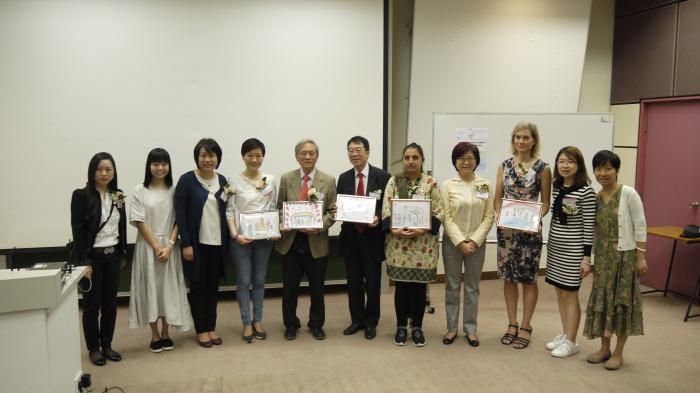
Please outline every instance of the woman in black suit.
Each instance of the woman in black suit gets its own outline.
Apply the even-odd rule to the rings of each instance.
[[[197,168],[181,176],[175,189],[175,204],[176,222],[180,231],[180,243],[183,259],[183,271],[190,284],[190,306],[199,345],[206,348],[222,344],[222,339],[215,331],[216,324],[219,283],[224,271],[224,263],[227,259],[228,230],[225,213],[227,193],[223,189],[227,185],[226,178],[216,172],[221,162],[222,150],[215,140],[206,138],[199,141],[194,149],[194,158]]]
[[[85,276],[91,280],[90,289],[83,294],[83,315],[82,320],[85,339],[91,361],[99,367],[105,364],[105,358],[115,362],[121,360],[121,355],[111,348],[116,318],[117,294],[120,270],[126,262],[126,228],[125,195],[117,186],[117,173],[114,158],[108,153],[102,152],[94,155],[89,163],[86,187],[73,191],[71,203],[71,223],[74,242],[73,263],[87,267]]]

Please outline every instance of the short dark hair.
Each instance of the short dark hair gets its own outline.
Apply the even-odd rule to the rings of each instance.
[[[256,138],[249,138],[242,143],[241,150],[241,157],[251,151],[259,148],[261,151],[264,157],[266,152],[265,146],[261,141]]]
[[[589,185],[591,182],[587,172],[582,152],[576,146],[568,146],[561,148],[555,157],[555,163],[553,183],[555,188],[562,188],[565,179],[558,173],[558,159],[563,155],[576,162],[577,166],[577,171],[574,178],[574,186],[577,188]]]
[[[421,157],[422,162],[421,166],[420,171],[423,172],[423,165],[422,165],[425,161],[424,153],[422,147],[416,143],[414,142],[413,142],[405,146],[402,152],[402,156],[405,154],[406,150],[410,149],[411,148],[416,149]]]
[[[349,147],[350,143],[355,143],[362,144],[365,150],[368,151],[370,150],[369,145],[369,141],[365,138],[361,136],[353,136],[353,137],[349,139],[346,145],[346,148]]]
[[[607,150],[601,150],[595,154],[592,160],[592,165],[594,169],[602,166],[609,162],[611,165],[618,173],[621,166],[621,161],[619,156],[615,153],[611,151]]]
[[[144,187],[149,188],[153,176],[150,167],[152,163],[167,163],[169,167],[168,172],[164,180],[168,188],[172,187],[173,182],[172,171],[172,167],[171,160],[169,154],[165,149],[159,148],[155,148],[149,152],[146,163],[144,181],[143,183]]]
[[[194,149],[194,161],[199,169],[198,158],[202,147],[208,153],[217,155],[217,164],[216,168],[218,168],[221,163],[222,159],[222,150],[218,143],[214,139],[210,138],[202,138],[196,145]]]
[[[480,163],[480,155],[479,150],[477,146],[471,143],[467,142],[460,142],[455,145],[453,149],[451,159],[452,157],[452,163],[456,170],[459,171],[456,165],[457,159],[461,157],[467,153],[472,153],[476,160],[476,168]]]

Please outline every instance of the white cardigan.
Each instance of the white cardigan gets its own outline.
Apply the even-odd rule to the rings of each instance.
[[[636,242],[646,242],[647,229],[643,205],[640,197],[634,188],[623,185],[621,191],[620,202],[618,210],[618,242],[617,251],[624,251],[634,250],[636,246]]]

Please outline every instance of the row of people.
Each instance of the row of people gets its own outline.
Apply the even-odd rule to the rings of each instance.
[[[343,333],[349,335],[364,329],[366,339],[374,339],[379,318],[380,264],[386,258],[388,276],[396,283],[395,302],[397,321],[395,344],[405,345],[409,331],[416,347],[426,344],[422,329],[427,283],[435,280],[439,256],[438,241],[439,225],[444,225],[442,248],[445,269],[447,330],[442,343],[452,344],[458,334],[460,275],[464,267],[463,329],[469,345],[478,346],[477,325],[479,282],[485,256],[485,239],[500,211],[501,198],[543,201],[542,216],[549,212],[552,177],[549,166],[539,158],[539,135],[533,123],[518,123],[511,134],[513,156],[500,165],[494,193],[489,181],[475,174],[480,158],[477,146],[461,142],[453,149],[452,162],[459,175],[438,186],[436,180],[423,172],[424,155],[421,146],[412,143],[403,149],[403,173],[393,176],[369,164],[369,143],[364,137],[352,137],[346,146],[353,169],[340,175],[337,187],[334,178],[316,169],[319,149],[313,140],[301,140],[294,149],[300,168],[282,175],[277,188],[274,176],[260,171],[266,147],[256,139],[245,140],[241,152],[246,170],[227,179],[216,172],[223,154],[217,142],[203,138],[193,150],[197,168],[183,175],[174,190],[169,156],[163,149],[154,149],[147,158],[144,183],[134,189],[129,220],[140,229],[134,255],[129,326],[152,326],[151,350],[155,352],[174,348],[168,334],[168,324],[184,331],[190,327],[190,311],[200,346],[209,347],[223,343],[215,329],[218,285],[228,258],[231,238],[244,340],[250,342],[267,337],[262,324],[265,273],[273,245],[283,257],[283,317],[286,339],[294,339],[301,324],[296,314],[299,284],[304,273],[308,277],[311,301],[308,326],[314,338],[325,339],[323,289],[328,259],[328,229],[333,223],[336,193],[373,196],[378,199],[375,221],[371,224],[342,223],[339,249],[346,262],[351,323]],[[590,268],[594,226],[596,231],[596,278],[587,313],[585,336],[602,338],[601,350],[588,361],[621,364],[624,336],[642,333],[636,274],[645,274],[643,209],[635,190],[617,185],[618,157],[609,152],[600,152],[593,160],[597,180],[604,188],[595,199],[580,151],[574,147],[561,148],[555,162],[553,214],[549,237],[546,281],[556,288],[564,332],[547,345],[553,356],[566,357],[579,351],[575,343],[580,317],[577,290]],[[98,153],[90,162],[87,187],[74,192],[72,204],[73,230],[82,264],[87,264],[93,284],[84,304],[83,323],[90,359],[98,365],[120,357],[111,347],[116,311],[116,287],[119,265],[125,256],[126,217],[123,194],[117,187],[114,160],[106,153]],[[529,345],[532,332],[531,321],[537,299],[536,279],[542,243],[542,234],[498,228],[498,274],[503,280],[509,327],[500,342],[521,349]],[[311,189],[324,201],[323,229],[281,230],[281,238],[250,240],[237,231],[238,212],[280,209],[285,201],[308,200]],[[390,228],[390,198],[431,198],[433,223],[430,230]],[[523,319],[519,325],[517,316],[518,284],[523,286]],[[618,334],[618,348],[609,361],[610,334]],[[611,221],[619,213],[621,235],[613,237]],[[190,309],[186,307],[184,276],[190,283]],[[633,297],[624,308],[618,305],[619,296]],[[617,289],[620,278],[627,280],[630,288]],[[624,265],[626,275],[611,274]],[[613,250],[625,258],[614,262]]]

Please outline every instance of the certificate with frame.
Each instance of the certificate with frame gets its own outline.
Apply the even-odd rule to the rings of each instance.
[[[503,198],[497,225],[499,227],[508,228],[523,231],[534,232],[538,232],[540,227],[542,203]]]
[[[335,219],[338,221],[371,224],[374,222],[376,203],[377,199],[373,197],[358,196],[352,195],[338,194],[336,202],[337,210]]]
[[[431,199],[391,199],[391,228],[427,229],[431,229],[431,223],[432,219],[431,210]]]
[[[323,202],[321,201],[314,202],[300,201],[292,201],[288,202],[283,202],[283,226],[288,229],[323,229]]]
[[[239,231],[243,236],[253,240],[266,239],[276,237],[280,237],[279,226],[279,214],[277,210],[270,210],[266,211],[240,213],[238,225],[239,227]]]

